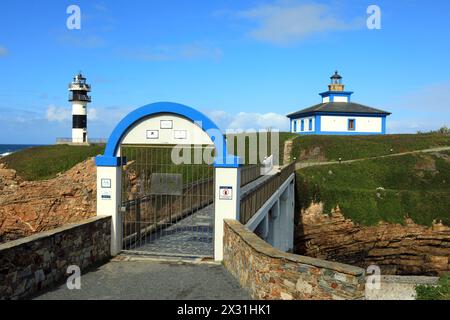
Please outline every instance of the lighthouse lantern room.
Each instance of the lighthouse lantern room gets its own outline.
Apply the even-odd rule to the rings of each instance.
[[[88,144],[87,125],[87,104],[91,102],[91,98],[88,94],[91,90],[90,85],[86,83],[86,79],[80,71],[74,78],[72,82],[69,85],[69,100],[72,104],[72,143],[77,144]]]

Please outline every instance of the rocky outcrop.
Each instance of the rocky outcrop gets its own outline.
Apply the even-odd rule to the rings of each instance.
[[[18,176],[14,170],[6,168],[3,164],[0,164],[0,242],[10,241],[36,233],[53,229],[62,225],[80,221],[95,216],[96,210],[96,169],[94,161],[90,159],[77,165],[68,171],[53,179],[42,181],[25,181]]]
[[[338,207],[328,215],[323,213],[323,204],[313,204],[306,210],[302,210],[295,234],[295,253],[322,259],[330,260],[359,266],[365,268],[370,265],[378,265],[381,269],[382,274],[389,275],[440,275],[450,270],[449,260],[450,254],[450,228],[437,221],[430,227],[417,225],[410,219],[405,220],[404,225],[396,224],[390,224],[381,222],[375,226],[361,226],[344,217]]]

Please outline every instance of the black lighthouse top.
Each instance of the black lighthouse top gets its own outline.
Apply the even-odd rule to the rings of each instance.
[[[86,83],[86,79],[82,74],[80,71],[73,79],[73,80],[69,85],[69,91],[71,91],[69,95],[69,101],[72,102],[76,101],[87,102],[91,102],[91,97],[87,93],[91,91],[91,87],[90,85]]]
[[[342,82],[342,76],[339,75],[338,71],[335,71],[335,74],[330,77],[331,81],[331,84],[341,84]]]

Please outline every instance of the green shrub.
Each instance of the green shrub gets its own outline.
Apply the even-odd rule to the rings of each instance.
[[[420,285],[416,286],[417,300],[450,300],[450,274],[446,274],[440,278],[438,283],[436,286],[430,285]]]

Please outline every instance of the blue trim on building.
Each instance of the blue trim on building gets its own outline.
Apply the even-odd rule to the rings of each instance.
[[[305,132],[300,134],[303,135],[360,135],[364,136],[377,135],[383,135],[383,133],[379,132],[352,132],[354,131],[346,132],[317,132],[314,131],[310,132]]]
[[[366,113],[358,113],[352,112],[354,113],[342,112],[326,112],[314,111],[316,112],[311,112],[299,115],[295,117],[288,117],[291,119],[297,119],[304,118],[317,115],[323,115],[328,116],[326,115],[333,116],[345,116],[366,117],[385,117],[390,114],[384,113],[370,113],[372,114]]]
[[[320,115],[316,115],[315,118],[315,131],[316,133],[320,133],[321,129],[321,117]]]
[[[95,162],[96,166],[101,167],[116,167],[127,164],[126,163],[126,158],[124,157],[118,157],[102,156],[98,156],[95,158]]]
[[[301,119],[301,132],[304,132],[304,119]]]
[[[328,95],[343,96],[348,96],[353,94],[355,92],[347,91],[327,91],[325,92],[319,93],[320,96],[325,97],[330,96]]]
[[[295,133],[297,130],[297,120],[294,120],[294,122],[293,129]]]
[[[383,117],[382,118],[382,134],[386,134],[386,116],[385,116]]]
[[[216,158],[214,164],[217,167],[237,167],[241,166],[239,157],[227,154],[227,147],[226,140],[217,125],[202,113],[190,107],[180,104],[169,102],[160,102],[149,104],[135,110],[130,113],[122,119],[112,132],[105,149],[104,155],[96,157],[96,162],[98,166],[112,166],[114,167],[122,165],[122,162],[116,155],[121,142],[127,131],[134,126],[137,122],[141,120],[157,114],[166,113],[182,116],[198,124],[208,134],[215,145],[216,151]],[[215,136],[214,133],[220,133],[220,136]]]
[[[309,118],[308,121],[308,125],[309,131],[312,131],[313,127],[312,129],[313,125],[313,121],[312,118]]]

